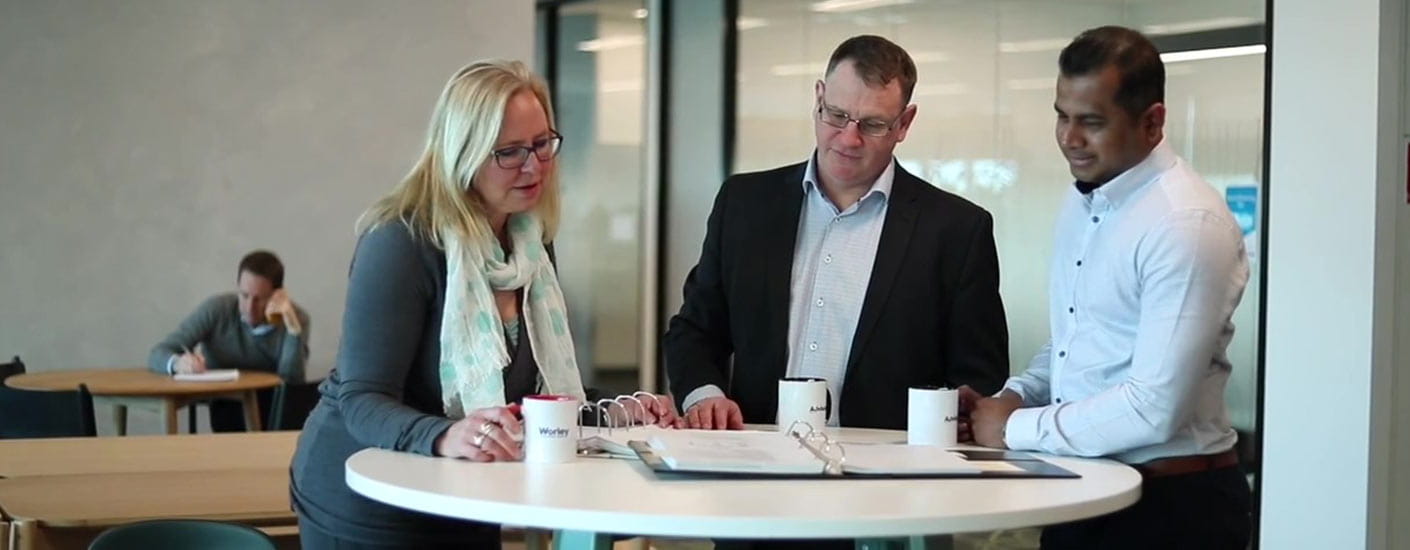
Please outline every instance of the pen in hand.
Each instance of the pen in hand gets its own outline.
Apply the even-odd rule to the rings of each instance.
[[[204,357],[194,351],[189,347],[182,343],[182,348],[185,354],[184,357],[189,363],[190,373],[198,373],[206,371],[204,360]]]

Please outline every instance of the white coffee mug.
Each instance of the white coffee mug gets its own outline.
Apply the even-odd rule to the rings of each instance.
[[[529,463],[562,463],[572,461],[576,455],[578,436],[579,403],[574,397],[563,395],[530,395],[523,398],[522,413],[524,420],[524,441],[525,449],[524,462]]]
[[[787,431],[792,427],[806,432],[811,429],[820,431],[825,427],[830,416],[830,393],[825,379],[804,377],[781,378],[778,385],[778,402],[776,422],[778,431]]]
[[[911,445],[932,445],[950,447],[957,445],[958,421],[958,390],[930,386],[908,388],[907,428],[907,442]]]

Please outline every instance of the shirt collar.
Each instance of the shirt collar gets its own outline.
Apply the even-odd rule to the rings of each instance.
[[[242,320],[242,324],[245,324],[253,335],[258,336],[264,335],[276,329],[276,326],[268,323],[255,326],[251,326]]]
[[[865,201],[874,195],[878,195],[882,201],[889,198],[894,183],[896,162],[894,156],[866,194],[859,199],[858,203]],[[817,155],[816,150],[809,158],[801,185],[805,195],[818,187],[819,183],[817,168]]]
[[[1162,139],[1142,161],[1094,190],[1086,197],[1091,198],[1101,197],[1114,208],[1118,207],[1127,199],[1175,165],[1178,157],[1166,140]]]

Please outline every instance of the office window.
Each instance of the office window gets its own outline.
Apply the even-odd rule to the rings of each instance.
[[[629,392],[638,388],[640,251],[639,247],[645,102],[645,7],[641,0],[598,0],[566,3],[557,8],[555,98],[559,128],[565,138],[560,164],[562,192],[562,222],[556,241],[558,264],[580,367],[588,383],[607,390]]]
[[[1053,224],[1061,196],[1073,181],[1053,139],[1053,103],[1058,51],[1081,30],[1104,24],[1121,24],[1144,31],[1158,43],[1198,48],[1202,38],[1221,47],[1231,33],[1252,28],[1259,42],[1265,4],[1260,0],[1168,2],[1140,1],[886,1],[854,2],[741,0],[738,20],[737,97],[734,173],[804,161],[814,145],[811,115],[813,83],[820,78],[832,49],[849,36],[871,33],[887,37],[908,50],[917,64],[918,81],[913,100],[919,112],[906,141],[897,148],[896,155],[906,169],[935,185],[974,201],[993,213],[1002,271],[1001,289],[1009,317],[1011,364],[1019,373],[1048,336],[1046,283]],[[1245,49],[1206,51],[1189,60],[1167,60],[1167,141],[1218,189],[1225,192],[1245,222],[1253,275],[1235,319],[1238,331],[1228,353],[1235,367],[1227,394],[1235,427],[1251,431],[1255,425],[1258,291],[1257,198],[1262,191],[1263,53],[1255,46]]]

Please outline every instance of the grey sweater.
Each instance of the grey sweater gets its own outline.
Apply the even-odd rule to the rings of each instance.
[[[304,425],[291,467],[291,496],[302,523],[339,537],[368,543],[385,542],[418,545],[458,542],[468,548],[499,547],[498,527],[417,513],[378,503],[349,490],[344,479],[344,461],[359,450],[373,447],[433,456],[435,440],[452,424],[442,405],[439,375],[439,337],[445,297],[446,263],[443,251],[416,237],[401,223],[389,223],[369,231],[359,240],[350,271],[342,335],[334,371],[320,386],[321,399]],[[521,322],[519,343],[510,364],[504,369],[506,401],[517,401],[535,390],[538,370]]]
[[[187,349],[195,350],[199,344],[208,368],[257,370],[275,373],[287,382],[303,382],[308,354],[309,316],[303,309],[294,305],[303,329],[300,335],[292,335],[282,326],[257,336],[240,318],[238,299],[235,293],[223,293],[208,298],[180,324],[178,328],[155,346],[149,356],[149,369],[164,374],[168,372],[168,362],[173,355],[180,355]]]

